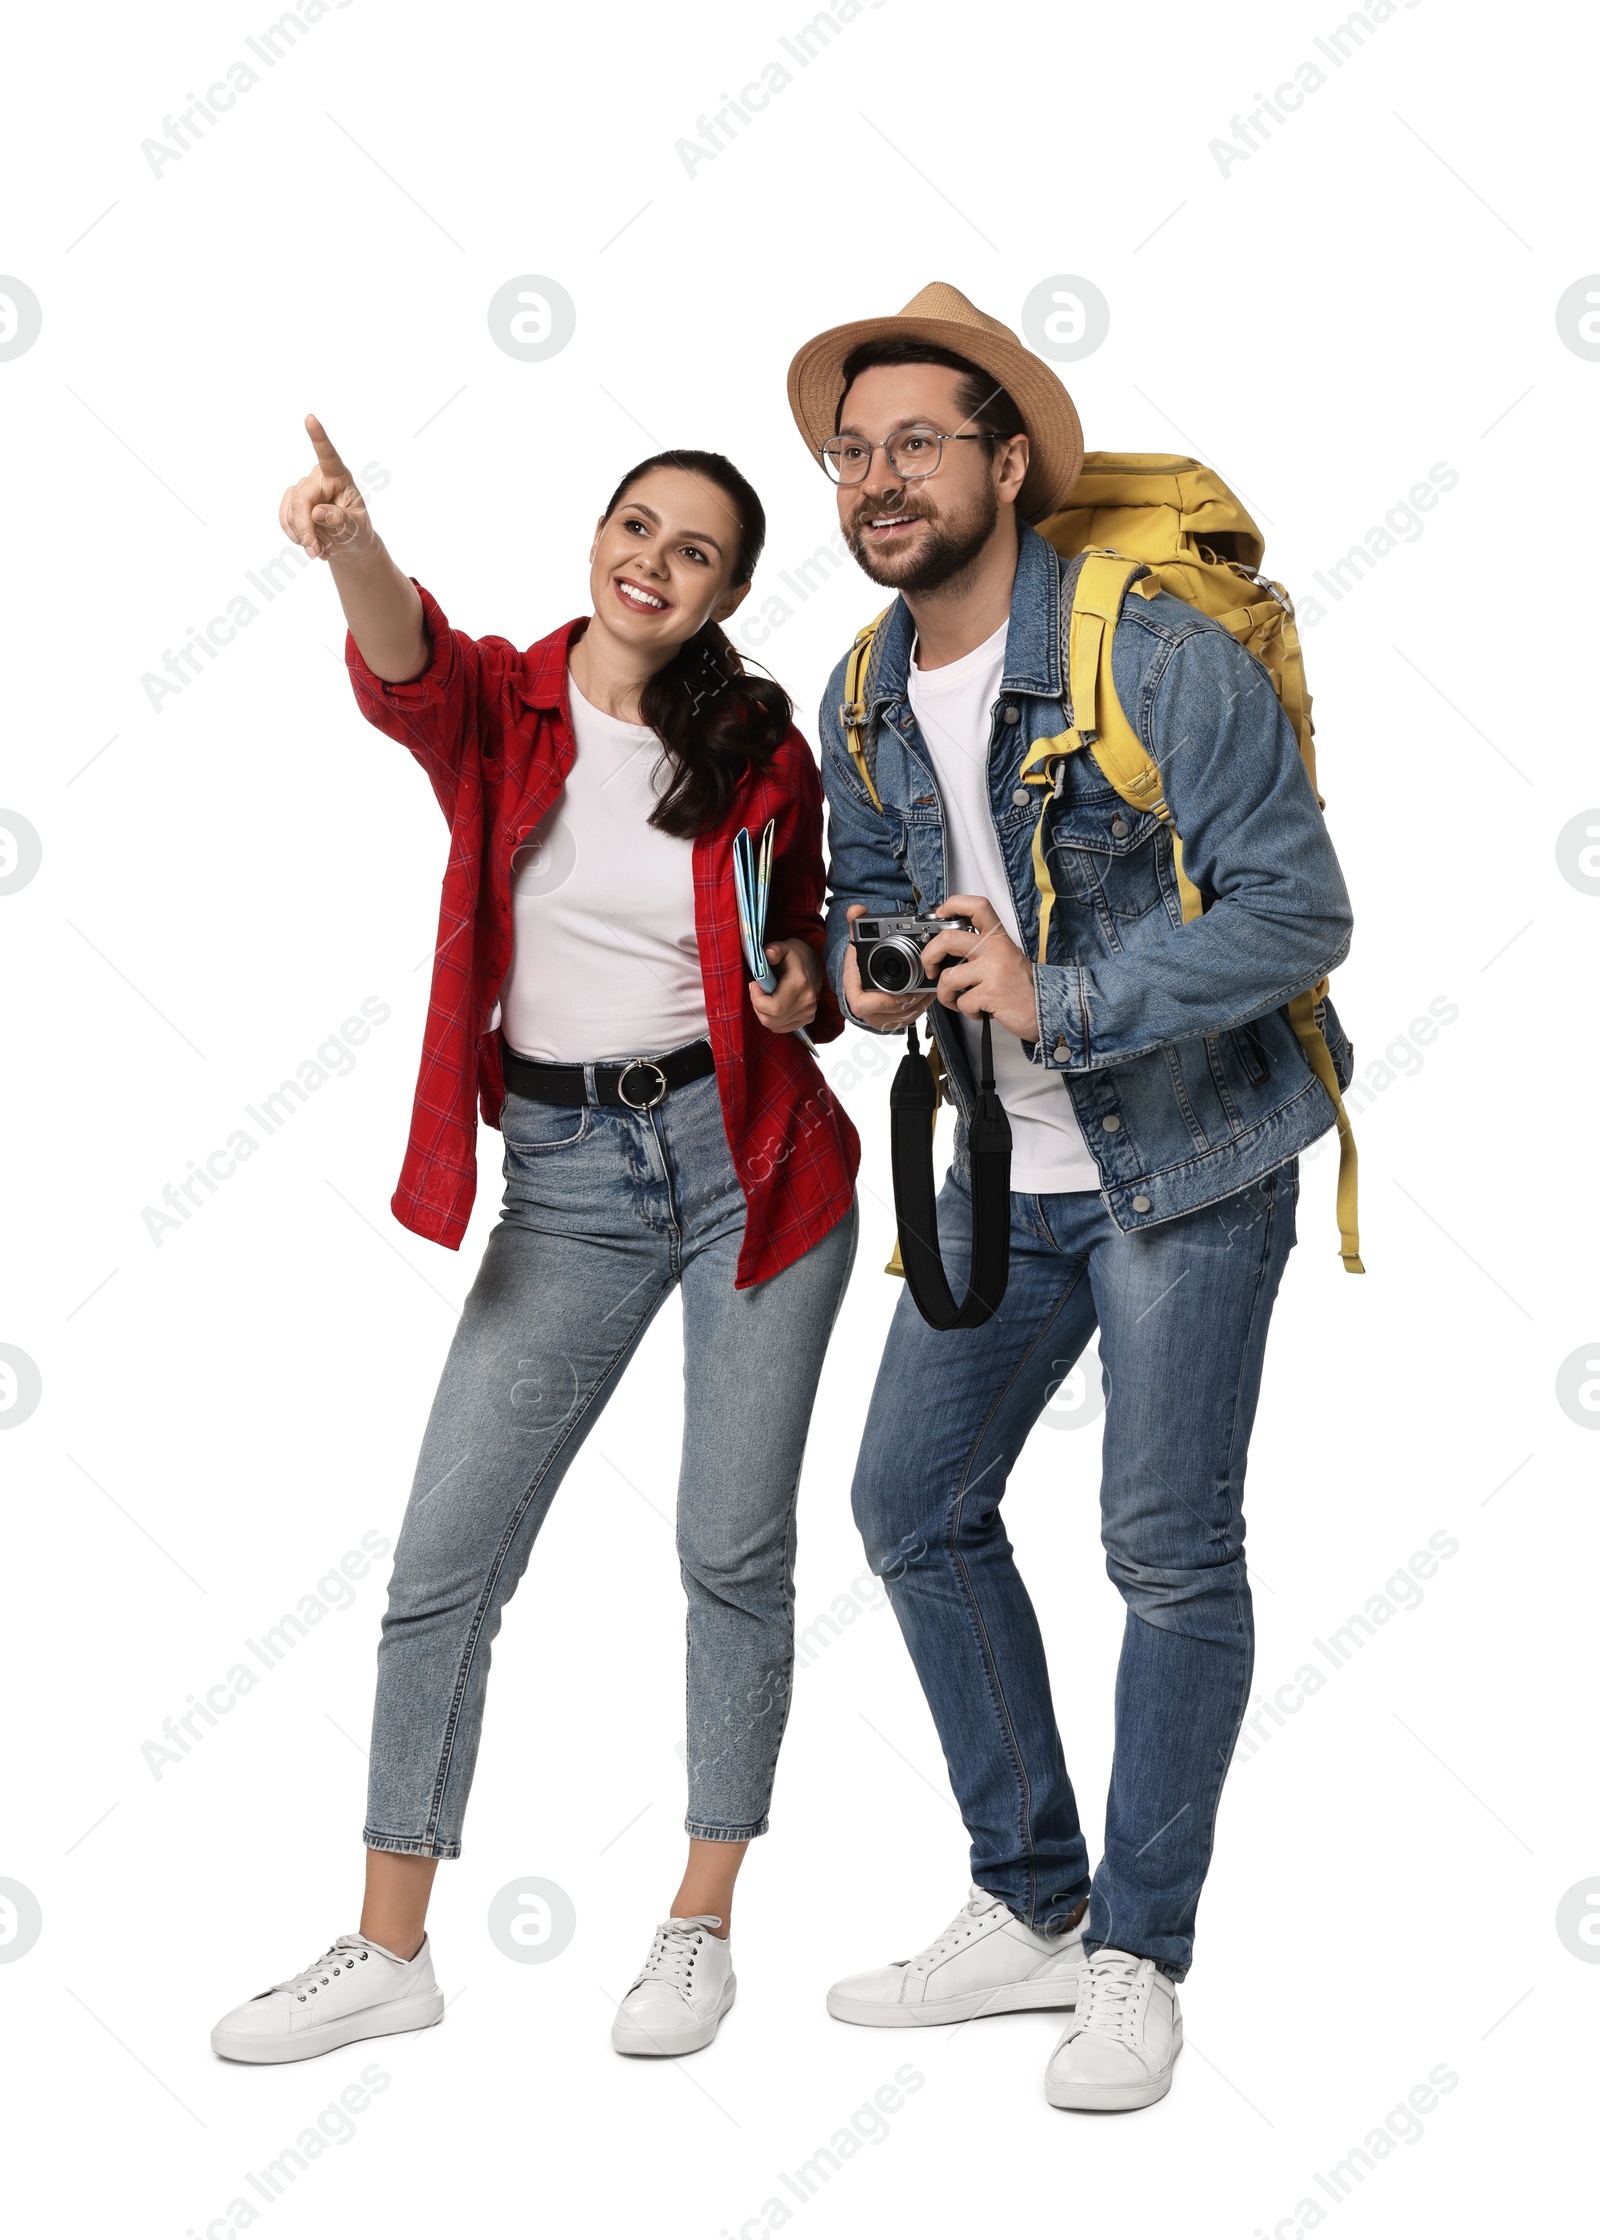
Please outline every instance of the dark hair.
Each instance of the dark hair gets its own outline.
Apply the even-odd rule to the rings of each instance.
[[[839,431],[844,399],[851,385],[863,373],[878,366],[928,364],[947,368],[963,376],[957,397],[962,414],[975,432],[997,441],[1027,432],[1023,418],[1009,392],[973,362],[941,346],[900,338],[881,338],[860,343],[846,356],[841,370],[843,383],[835,414],[835,434]]]
[[[709,619],[643,687],[639,717],[661,740],[669,780],[648,822],[676,837],[696,837],[719,821],[743,776],[766,766],[786,736],[794,714],[789,696],[773,679],[747,674],[740,656],[717,623]],[[607,503],[602,518],[608,520],[639,480],[659,467],[677,469],[714,484],[731,505],[739,526],[732,573],[735,585],[749,583],[766,538],[765,513],[755,490],[724,455],[700,450],[674,448],[645,459],[624,475]]]

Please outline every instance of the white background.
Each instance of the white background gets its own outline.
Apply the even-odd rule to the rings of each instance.
[[[43,304],[40,339],[1,367],[9,717],[0,804],[42,837],[39,875],[0,900],[9,1090],[0,1337],[38,1365],[43,1398],[3,1442],[8,1743],[0,1871],[39,1901],[40,1940],[1,1972],[8,2177],[31,2230],[167,2235],[278,2232],[518,2229],[721,2236],[897,2230],[1297,2233],[1333,2223],[1382,2235],[1548,2222],[1575,2175],[1600,1974],[1556,1934],[1562,1896],[1600,1883],[1592,1772],[1593,1432],[1557,1405],[1557,1370],[1597,1337],[1590,1051],[1599,905],[1557,836],[1595,803],[1589,545],[1598,366],[1562,343],[1556,301],[1600,263],[1588,166],[1595,53],[1577,15],[1429,1],[1396,10],[1225,177],[1210,145],[1344,18],[1303,4],[1086,10],[879,0],[802,70],[781,49],[803,8],[437,9],[359,1],[329,13],[159,177],[139,146],[274,18],[226,6],[32,11],[10,31],[0,264]],[[214,2061],[211,2021],[354,1925],[380,1566],[159,1780],[141,1750],[369,1532],[392,1539],[450,1327],[496,1209],[497,1137],[464,1250],[437,1250],[393,1222],[446,834],[422,774],[354,711],[331,584],[308,570],[159,711],[140,681],[279,551],[278,495],[310,463],[300,416],[315,408],[354,464],[380,463],[379,529],[460,626],[530,642],[583,607],[589,527],[618,472],[662,441],[724,448],[759,484],[772,518],[758,601],[830,534],[832,503],[787,419],[782,376],[803,338],[947,278],[1012,326],[1039,280],[1084,275],[1111,304],[1109,338],[1066,367],[1092,447],[1201,453],[1256,506],[1272,571],[1301,595],[1438,461],[1460,482],[1306,638],[1324,793],[1359,919],[1337,995],[1363,1067],[1392,1054],[1361,1121],[1365,1282],[1336,1260],[1330,1154],[1306,1162],[1298,1251],[1276,1315],[1248,1488],[1262,1692],[1273,1692],[1436,1531],[1460,1542],[1434,1579],[1234,1771],[1184,2004],[1191,2038],[1166,2103],[1114,2122],[1051,2112],[1041,2090],[1055,2017],[888,2036],[829,2022],[826,1983],[931,1938],[963,1897],[966,1853],[929,1719],[847,1513],[852,1455],[889,1310],[885,1070],[844,1090],[865,1139],[863,1252],[826,1373],[802,1491],[801,1622],[853,1595],[862,1608],[803,1668],[773,1816],[740,1890],[739,2003],[712,2050],[679,2065],[619,2061],[606,2029],[679,1871],[682,1611],[669,1530],[678,1437],[677,1316],[666,1315],[564,1486],[499,1644],[464,1860],[441,1871],[432,1928],[450,2007],[443,2028],[275,2070]],[[1016,1471],[1007,1514],[1045,1626],[1074,1779],[1098,1828],[1121,1611],[1096,1539],[1097,1431],[1039,1428]],[[140,1215],[370,996],[393,1015],[293,1119],[158,1246]],[[826,672],[877,595],[846,567],[763,647],[809,729]],[[488,299],[521,273],[556,277],[578,307],[574,340],[535,365],[494,346]],[[489,1900],[534,1875],[571,1895],[577,1934],[546,1965],[514,1965],[487,1936]],[[375,2056],[389,2084],[270,2204],[248,2185]],[[1460,2081],[1337,2205],[1315,2183],[1440,2064]],[[923,2082],[803,2203],[782,2183],[909,2061]],[[692,177],[674,144],[777,58],[795,80]],[[1460,1012],[1428,1049],[1392,1047],[1436,998]]]

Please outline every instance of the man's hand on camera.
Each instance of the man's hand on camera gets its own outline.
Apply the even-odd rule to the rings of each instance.
[[[843,994],[847,1011],[866,1026],[878,1029],[903,1027],[921,1016],[933,1000],[932,990],[901,996],[863,988],[853,940],[845,950],[842,974]],[[852,927],[857,919],[867,914],[867,905],[852,905],[846,913]]]
[[[972,1019],[987,1011],[996,1023],[1027,1043],[1038,1041],[1039,1023],[1032,969],[1027,957],[1005,931],[988,899],[956,894],[940,905],[937,915],[966,917],[975,930],[936,934],[923,950],[923,971],[931,978],[938,971],[937,996],[942,1003]]]
[[[760,1022],[772,1032],[788,1033],[809,1025],[815,1017],[823,982],[823,966],[815,951],[803,939],[791,938],[767,944],[766,955],[776,974],[778,986],[768,995],[753,980],[748,984],[752,1005]]]

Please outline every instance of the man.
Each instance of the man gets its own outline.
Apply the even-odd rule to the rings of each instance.
[[[877,626],[855,716],[859,765],[841,719],[846,663],[835,671],[821,715],[831,839],[828,969],[848,1013],[875,1032],[898,1031],[931,1003],[863,989],[848,924],[865,912],[963,915],[976,930],[936,935],[924,963],[943,970],[931,1016],[958,1115],[956,1152],[938,1206],[957,1296],[972,1234],[964,1122],[973,1102],[980,1014],[993,1019],[995,1074],[1013,1133],[1009,1290],[981,1328],[936,1333],[905,1294],[895,1312],[865,1431],[852,1498],[872,1566],[883,1577],[935,1720],[972,1846],[973,1890],[949,1930],[915,1957],[835,1985],[829,2012],[853,2023],[903,2027],[1019,2008],[1076,2007],[1046,2074],[1050,2102],[1079,2110],[1137,2108],[1165,2094],[1182,2040],[1176,1986],[1186,1973],[1220,1792],[1249,1692],[1254,1647],[1240,1498],[1271,1307],[1294,1236],[1298,1153],[1336,1121],[1283,1008],[1345,956],[1350,904],[1290,727],[1264,671],[1222,628],[1170,594],[1125,599],[1112,642],[1116,696],[1154,758],[1203,914],[1183,924],[1169,825],[1125,806],[1087,751],[1069,755],[1039,838],[1055,893],[1043,963],[1034,846],[1041,797],[1018,781],[1030,745],[1068,723],[1059,626],[1077,574],[1030,526],[1064,503],[1083,457],[1076,409],[1050,369],[951,287],[932,284],[898,314],[830,330],[798,353],[788,384],[797,424],[836,480],[840,526],[865,573],[898,596]],[[1006,1479],[1033,1422],[1098,1329],[1106,1398],[1101,1512],[1108,1568],[1126,1603],[1104,1855],[1092,1877],[1052,1706],[1044,1643],[1001,1521]],[[1351,1055],[1330,1008],[1326,1029],[1341,1084]]]

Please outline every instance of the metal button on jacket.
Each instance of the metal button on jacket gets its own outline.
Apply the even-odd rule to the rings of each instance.
[[[1013,791],[1011,798],[1014,805],[1022,806],[1028,804],[1030,797],[1028,790],[1020,786]]]
[[[1122,1126],[1122,1120],[1118,1114],[1110,1114],[1103,1119],[1102,1124],[1105,1131],[1113,1133],[1118,1132]]]
[[[1137,1213],[1141,1214],[1148,1213],[1152,1207],[1152,1202],[1147,1195],[1139,1194],[1132,1199],[1132,1209]]]
[[[1006,724],[1013,725],[1020,721],[1020,711],[1015,705],[1007,705],[1003,711],[1003,719]]]
[[[1126,836],[1130,828],[1124,818],[1118,815],[1111,821],[1110,830],[1112,837],[1119,839]]]

